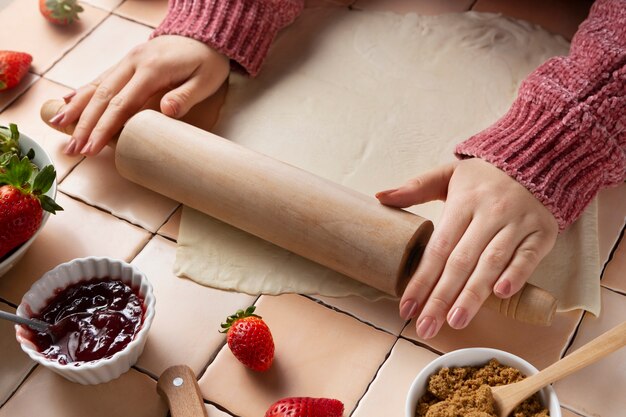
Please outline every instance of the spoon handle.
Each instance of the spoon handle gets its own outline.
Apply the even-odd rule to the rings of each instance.
[[[42,332],[46,332],[49,326],[48,323],[39,320],[33,319],[27,319],[11,313],[4,311],[0,310],[0,319],[8,320],[16,323],[25,325],[37,331]]]
[[[157,385],[157,391],[167,402],[172,417],[206,417],[208,416],[195,375],[191,369],[184,365],[177,365],[166,369],[159,378]]]
[[[499,392],[501,396],[522,397],[522,391],[526,394],[526,398],[542,388],[579,370],[593,363],[626,345],[626,321],[615,327],[589,342],[570,354],[536,374],[526,378],[518,383],[507,386],[503,386]]]

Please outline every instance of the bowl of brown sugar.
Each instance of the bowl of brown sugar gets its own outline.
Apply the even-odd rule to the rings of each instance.
[[[489,387],[513,383],[538,372],[536,368],[524,359],[504,351],[488,348],[467,348],[450,352],[439,357],[427,365],[415,378],[408,392],[406,407],[406,417],[497,417]],[[560,405],[553,387],[549,385],[523,402],[511,413],[509,417],[562,417]]]

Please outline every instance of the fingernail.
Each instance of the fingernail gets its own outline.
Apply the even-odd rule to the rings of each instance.
[[[81,154],[85,155],[89,153],[92,147],[92,145],[89,141],[82,149],[80,152]]]
[[[57,114],[50,119],[49,118],[49,123],[54,125],[58,125],[62,120],[65,117],[65,113],[62,112]]]
[[[76,91],[73,91],[64,96],[63,97],[64,102],[67,104],[70,102],[71,98],[75,96],[76,95]]]
[[[494,289],[495,293],[499,296],[504,297],[508,297],[511,290],[511,285],[509,281],[505,280],[503,280],[496,284],[495,288]]]
[[[449,320],[449,324],[452,328],[456,329],[460,329],[464,327],[466,323],[468,315],[464,308],[459,307],[454,310]]]
[[[396,188],[394,189],[390,189],[382,191],[379,192],[374,195],[377,197],[377,198],[383,195],[388,195],[393,193],[399,190],[400,189]]]
[[[411,299],[409,299],[402,303],[400,310],[400,316],[405,320],[409,320],[413,318],[417,312],[418,306],[417,302]]]
[[[437,324],[433,317],[427,316],[421,320],[417,327],[417,336],[423,339],[428,339],[434,336],[436,330]]]
[[[171,100],[167,100],[166,103],[170,108],[171,112],[171,116],[176,116],[179,112],[179,107],[177,102],[173,100],[169,99]]]
[[[74,153],[75,148],[76,144],[76,140],[73,138],[71,138],[70,141],[64,150],[64,153],[68,155],[70,155]]]

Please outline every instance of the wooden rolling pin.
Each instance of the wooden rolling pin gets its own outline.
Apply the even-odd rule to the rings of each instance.
[[[123,177],[272,243],[394,296],[400,296],[417,265],[433,228],[431,222],[408,212],[383,206],[375,199],[290,165],[253,151],[218,136],[150,110],[144,110],[130,119],[121,133],[116,146],[115,160],[118,171]],[[544,290],[528,284],[511,299],[502,300],[492,295],[485,305],[510,318],[537,325],[550,325],[556,308],[556,299]],[[42,109],[42,115],[46,121],[52,116]]]

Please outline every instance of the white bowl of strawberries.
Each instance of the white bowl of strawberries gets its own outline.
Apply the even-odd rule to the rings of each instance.
[[[50,214],[63,209],[54,202],[56,194],[56,173],[50,157],[42,147],[34,140],[19,132],[16,125],[12,124],[8,126],[0,126],[0,276],[4,274],[20,260],[41,231]]]

